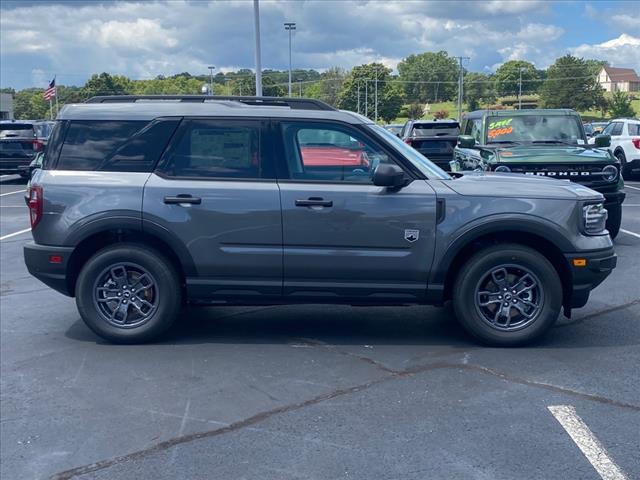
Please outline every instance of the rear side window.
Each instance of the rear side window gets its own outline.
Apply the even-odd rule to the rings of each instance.
[[[231,178],[256,179],[269,177],[263,172],[260,147],[261,139],[259,123],[210,120],[191,120],[186,123],[164,170],[167,175],[178,177]]]
[[[640,135],[640,124],[635,124],[629,123],[628,126],[628,131],[630,136],[635,136]]]
[[[57,165],[57,169],[64,170],[86,170],[136,172],[150,172],[154,166],[179,123],[179,119],[164,119],[149,123],[145,121],[70,121]]]

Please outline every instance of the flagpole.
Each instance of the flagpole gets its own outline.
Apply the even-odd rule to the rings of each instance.
[[[57,84],[56,86],[55,96],[56,110],[56,118],[59,113],[58,99],[57,92]],[[54,82],[56,78],[56,76],[55,75],[54,78]]]
[[[53,114],[52,103],[51,99],[49,99],[50,109],[50,117],[52,121],[53,119]]]

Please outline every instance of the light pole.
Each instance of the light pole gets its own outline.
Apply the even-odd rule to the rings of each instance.
[[[288,92],[288,96],[291,97],[292,95],[292,41],[291,32],[296,29],[296,22],[284,22],[285,30],[289,32],[289,73]]]
[[[259,4],[259,0],[254,0],[254,23],[255,33],[256,53],[255,51],[256,59],[256,70],[255,74],[256,84],[256,90],[255,94],[259,97],[262,96],[262,82],[261,59],[260,34]]]
[[[213,71],[215,68],[215,66],[208,66],[208,68],[210,72],[209,94],[209,95],[213,95]]]
[[[518,104],[518,110],[521,110],[522,98],[522,74],[523,70],[526,70],[525,67],[520,67],[519,70],[519,85]]]
[[[357,113],[360,114],[360,79],[357,79]]]
[[[377,124],[378,116],[378,69],[376,64],[375,81],[375,92],[374,96],[375,100],[375,105],[374,112],[375,120],[374,120]]]

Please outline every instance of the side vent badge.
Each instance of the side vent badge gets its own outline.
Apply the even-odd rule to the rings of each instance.
[[[409,242],[412,243],[418,240],[420,231],[415,229],[405,229],[404,234],[404,239]]]

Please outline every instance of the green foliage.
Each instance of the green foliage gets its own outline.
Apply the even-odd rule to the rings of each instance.
[[[122,95],[131,94],[133,86],[131,81],[128,77],[120,75],[111,75],[105,72],[92,75],[83,88],[85,94],[90,97],[100,95]]]
[[[541,77],[540,73],[531,62],[519,60],[512,60],[504,63],[497,69],[494,77],[495,85],[495,91],[499,96],[514,95],[518,95],[519,91],[520,73],[520,69],[522,69],[522,94],[530,94],[538,91],[539,87],[539,82],[537,82]]]
[[[316,98],[328,103],[333,106],[337,106],[338,104],[340,94],[344,82],[347,76],[347,72],[343,69],[339,67],[332,67],[321,74],[319,85],[319,94]]]
[[[455,58],[449,56],[446,51],[435,52],[426,52],[416,55],[410,55],[398,64],[398,71],[402,80],[412,82],[436,82],[434,83],[408,83],[404,84],[405,93],[408,99],[422,103],[443,101],[453,99],[456,94],[457,86],[451,83],[437,83],[441,82],[455,82],[458,77],[459,67]]]
[[[419,119],[423,117],[424,113],[424,107],[422,104],[418,103],[410,103],[406,108],[406,114],[409,119]]]
[[[612,118],[631,118],[635,117],[635,112],[631,104],[631,99],[626,92],[618,91],[614,91],[609,106],[609,110],[611,114]]]
[[[43,89],[37,88],[30,88],[28,89],[24,89],[16,93],[14,97],[14,115],[16,119],[46,119],[50,118],[50,112],[49,103],[43,99]]]
[[[360,113],[367,112],[367,116],[373,119],[375,115],[375,86],[377,78],[378,92],[378,117],[386,121],[396,119],[404,101],[404,92],[401,86],[391,83],[391,70],[379,63],[372,63],[354,67],[342,84],[342,89],[339,95],[337,104],[339,108],[358,112],[358,103],[360,107]],[[361,100],[358,102],[358,95]]]
[[[566,55],[557,59],[554,64],[549,67],[540,94],[544,107],[549,108],[571,108],[577,110],[586,110],[602,103],[602,98],[605,91],[599,86],[593,73],[594,65],[581,58]]]
[[[479,110],[480,102],[489,103],[494,102],[496,97],[492,85],[492,77],[486,74],[470,72],[466,74],[464,78],[464,97],[469,111]]]

